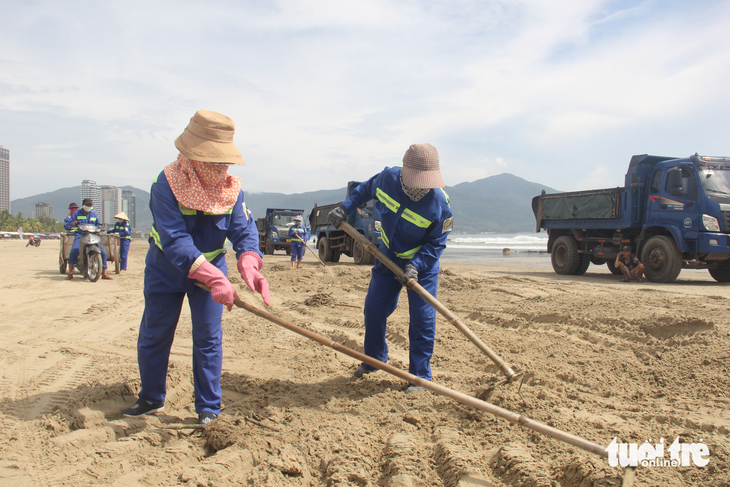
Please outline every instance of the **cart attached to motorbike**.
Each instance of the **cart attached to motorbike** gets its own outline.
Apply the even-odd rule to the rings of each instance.
[[[119,236],[115,234],[103,234],[99,233],[105,250],[107,258],[107,262],[114,262],[115,273],[119,275],[120,269],[120,265]],[[74,242],[75,234],[72,233],[61,234],[59,258],[59,270],[61,274],[67,274],[68,261],[69,255]]]

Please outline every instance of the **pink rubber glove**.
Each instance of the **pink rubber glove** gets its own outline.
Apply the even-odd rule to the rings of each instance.
[[[202,282],[211,289],[211,294],[214,301],[218,303],[224,304],[230,312],[234,304],[234,300],[238,297],[233,286],[226,276],[218,268],[207,261],[203,261],[199,266],[197,270],[189,274],[188,277]]]
[[[266,279],[258,272],[261,268],[263,264],[262,259],[254,252],[249,251],[242,254],[238,260],[237,267],[244,281],[252,291],[258,292],[262,295],[265,305],[270,306],[269,285]]]

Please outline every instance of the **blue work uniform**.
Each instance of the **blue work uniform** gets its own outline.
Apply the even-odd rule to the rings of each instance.
[[[231,210],[221,214],[213,214],[188,208],[177,201],[163,171],[158,175],[150,190],[150,209],[153,216],[149,250],[146,259],[144,286],[145,306],[138,337],[138,358],[141,380],[139,397],[153,404],[164,404],[166,393],[166,379],[170,352],[184,298],[187,294],[192,317],[193,367],[196,413],[210,411],[216,414],[220,413],[222,395],[220,381],[222,366],[222,304],[214,302],[209,292],[195,285],[196,281],[187,277],[194,262],[201,254],[226,276],[225,245],[226,238],[230,241],[237,256],[252,251],[262,256],[258,249],[258,234],[254,219],[246,208],[242,190]]]
[[[81,207],[71,215],[71,222],[77,221],[79,225],[70,228],[75,229],[74,242],[71,250],[69,254],[68,264],[75,265],[78,263],[80,240],[83,233],[79,228],[80,225],[91,224],[99,227],[100,223],[97,214],[92,210],[87,215]],[[105,270],[107,267],[107,256],[103,245],[100,241],[99,243],[101,254],[102,265]]]
[[[78,232],[79,230],[77,227],[72,225],[73,221],[75,221],[72,214],[68,215],[64,218],[64,228],[67,232],[74,233]]]
[[[452,227],[453,217],[448,202],[448,197],[442,189],[431,189],[423,198],[414,203],[404,192],[400,180],[401,166],[386,168],[380,173],[358,186],[341,205],[349,214],[373,198],[381,216],[381,243],[378,249],[401,268],[410,262],[418,272],[418,283],[433,296],[437,295],[439,268],[439,258],[446,246],[446,241]],[[386,326],[388,317],[395,311],[402,286],[393,272],[380,262],[376,260],[364,306],[365,331],[364,350],[365,354],[386,363],[388,359],[388,348],[386,340]],[[436,323],[436,310],[414,291],[409,288],[408,293],[410,320],[409,335],[409,373],[428,380],[432,377],[430,362],[434,347]],[[367,369],[374,369],[365,363]]]
[[[119,235],[120,239],[120,270],[126,270],[127,266],[127,259],[131,238],[131,232],[129,223],[127,221],[123,220],[116,223],[114,229],[108,231],[109,234],[115,233]]]
[[[291,240],[291,261],[302,260],[305,250],[305,243],[308,239],[308,229],[303,224],[299,226],[292,225],[287,232]],[[296,238],[297,236],[301,241]]]

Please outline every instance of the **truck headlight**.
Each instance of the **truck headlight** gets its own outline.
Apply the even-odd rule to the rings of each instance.
[[[721,231],[718,219],[712,216],[703,213],[702,217],[702,221],[703,225],[707,231],[714,232],[719,232]]]
[[[278,233],[274,231],[273,233],[272,231],[271,238],[277,239],[275,238],[278,238]]]
[[[381,232],[381,223],[379,220],[375,220],[374,223],[374,227],[376,231]]]

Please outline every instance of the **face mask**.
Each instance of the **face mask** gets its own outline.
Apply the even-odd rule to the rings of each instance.
[[[82,207],[84,211],[88,213],[89,212],[92,210],[92,206],[87,206],[85,205]]]

